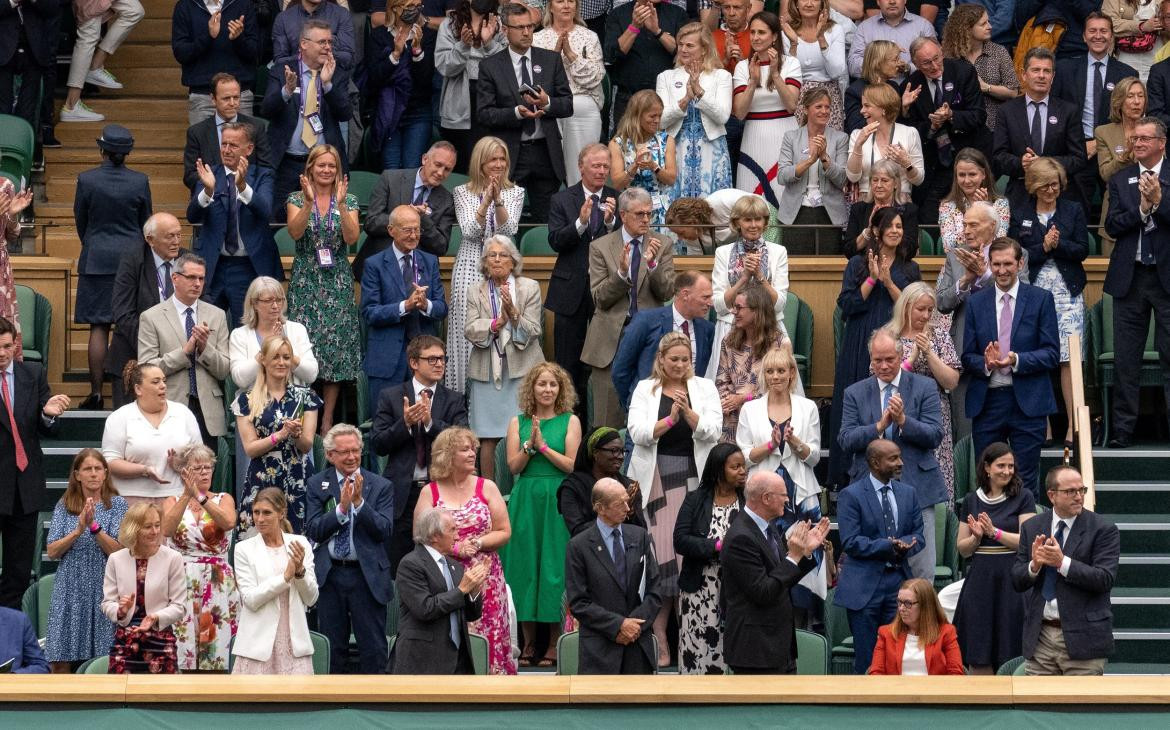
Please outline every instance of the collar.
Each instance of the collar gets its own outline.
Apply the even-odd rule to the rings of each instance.
[[[671,305],[671,309],[673,316],[673,322],[675,326],[680,326],[684,322],[689,322],[689,320],[681,314],[677,308],[676,304],[672,303]]]
[[[392,246],[396,260],[400,267],[403,258],[408,255],[412,255],[412,263],[416,263],[414,258],[414,254],[417,250],[417,248],[408,252],[404,252],[397,247],[395,242]]]
[[[1102,58],[1098,59],[1094,57],[1091,51],[1086,54],[1087,60],[1087,70],[1091,70],[1094,63],[1102,63],[1107,72],[1109,61],[1109,56],[1107,52]]]
[[[871,472],[868,474],[871,485],[875,491],[880,494],[880,490],[886,487],[890,487],[892,493],[892,481],[888,484],[883,483],[879,480]]]
[[[154,266],[156,271],[164,265],[167,261],[163,259],[152,249],[150,249],[154,262]]]
[[[1162,158],[1152,167],[1148,168],[1143,165],[1139,162],[1139,175],[1144,172],[1149,171],[1155,172],[1153,173],[1160,178],[1160,174],[1163,163],[1166,158]]]
[[[603,537],[611,537],[613,532],[620,529],[620,525],[612,526],[608,525],[600,516],[596,518],[596,524]]]
[[[341,473],[336,467],[333,467],[333,470],[337,479],[337,483],[339,487],[345,482],[346,476]],[[356,474],[360,473],[360,468],[353,473]]]
[[[1002,301],[1004,295],[1008,294],[1012,297],[1012,301],[1018,304],[1019,298],[1018,300],[1019,280],[1017,276],[1013,280],[1013,284],[1011,288],[1005,292],[1005,291],[996,286],[996,301],[998,302]]]
[[[893,385],[896,389],[901,390],[900,381],[903,371],[900,367],[894,378],[888,383]],[[879,385],[879,391],[883,389],[887,383],[884,382],[876,376],[875,377]]]
[[[756,513],[749,507],[745,505],[743,510],[753,521],[761,532],[766,536],[769,525],[769,522]]]
[[[599,197],[599,199],[603,199],[603,187],[596,190],[591,190],[582,182],[581,184],[585,199],[591,197],[589,196],[595,195]]]
[[[215,122],[217,128],[227,123],[234,123],[239,121],[239,115],[237,114],[236,118],[232,120],[227,120],[222,117],[216,112],[214,116]]]
[[[437,564],[445,561],[445,556],[433,547],[429,545],[422,545],[433,561]]]
[[[11,361],[7,367],[4,372],[13,383],[14,381],[14,361]]]
[[[908,11],[904,11],[900,18],[898,18],[896,23],[890,22],[884,15],[880,13],[876,16],[879,20],[877,22],[893,27],[898,27],[909,20],[911,15]]]
[[[180,318],[180,323],[182,323],[187,309],[189,308],[193,310],[193,317],[198,320],[199,307],[198,309],[199,302],[198,298],[192,305],[187,305],[178,300],[177,296],[172,296],[172,301],[177,311]]]
[[[423,384],[415,378],[412,378],[412,385],[416,397],[425,389],[430,389],[432,392],[432,400],[437,390],[437,385],[428,386]]]
[[[416,172],[414,183],[414,191],[421,187],[429,187],[422,181],[421,174],[421,167]]]
[[[641,239],[642,244],[644,244],[648,235],[650,235],[649,232],[640,236],[632,236],[624,225],[621,227],[623,243],[627,244],[635,238]]]
[[[1049,105],[1050,95],[1047,95],[1042,98],[1036,101],[1026,94],[1024,96],[1027,107],[1034,103],[1042,104],[1046,106],[1046,110]]]
[[[524,54],[520,54],[514,51],[509,44],[508,50],[509,56],[513,66],[519,66],[521,58],[528,58],[529,62],[530,72],[535,73],[531,71],[532,65],[532,57],[531,46]]]
[[[1055,537],[1057,527],[1059,522],[1064,522],[1066,525],[1065,537],[1066,543],[1069,535],[1078,516],[1066,517],[1058,517],[1054,510],[1052,514],[1050,535]]]

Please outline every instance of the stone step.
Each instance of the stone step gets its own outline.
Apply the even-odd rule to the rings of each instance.
[[[168,23],[168,29],[175,3],[168,0],[142,0],[142,5],[145,13],[143,22],[149,19],[165,19]],[[169,38],[169,32],[167,37]]]
[[[69,122],[60,124],[59,127],[75,126],[91,128],[94,132],[91,140],[96,139],[100,134],[102,126],[106,123],[114,122],[126,126],[133,133],[137,129],[150,129],[143,122],[152,124],[161,121],[180,122],[185,131],[187,123],[187,109],[180,93],[176,89],[169,98],[133,98],[115,96],[113,92],[105,92],[86,100],[90,107],[107,118],[104,122]]]
[[[159,44],[169,50],[171,34],[171,15],[169,11],[164,16],[147,16],[134,27],[129,38],[134,44]],[[174,4],[170,2],[169,7],[173,10]],[[172,55],[171,62],[175,63]],[[117,58],[118,54],[113,57]]]
[[[1170,515],[1170,482],[1156,482],[1098,481],[1095,486],[1096,498],[1096,511],[1123,514],[1148,512],[1152,509],[1161,509]]]
[[[180,160],[186,138],[187,120],[185,114],[180,118],[161,120],[143,117],[124,119],[110,119],[127,127],[135,137],[136,149],[132,154],[131,159],[138,153],[138,145],[148,144],[154,148],[173,151]],[[89,152],[98,160],[95,141],[100,135],[102,123],[60,123],[54,131],[64,146],[59,150],[46,150],[48,173],[52,176],[51,155],[62,150],[71,149]],[[112,116],[118,116],[118,109],[105,108],[102,113],[108,113]],[[171,105],[179,104],[172,101]]]
[[[95,167],[100,164],[99,152],[96,147],[88,148],[71,146],[45,150],[46,171],[49,176],[53,176],[64,166],[69,165]],[[134,150],[127,158],[127,164],[136,169],[142,164],[181,164],[181,158],[176,158],[174,144],[160,144],[150,136],[141,140],[136,138]]]
[[[106,66],[117,75],[119,69],[133,68],[137,67],[158,69],[179,68],[179,64],[175,59],[169,41],[169,23],[165,43],[154,40],[146,41],[137,38],[137,28],[133,31],[128,39],[109,60]]]
[[[169,153],[162,150],[156,150],[156,157],[163,157],[167,159],[156,161],[147,161],[132,153],[131,157],[127,159],[127,166],[132,169],[145,174],[151,179],[152,184],[160,179],[165,180],[182,179],[183,169],[181,154],[177,157],[173,151]],[[71,180],[75,181],[80,173],[95,167],[92,161],[83,162],[59,162],[55,164],[47,162],[50,167],[49,181]]]

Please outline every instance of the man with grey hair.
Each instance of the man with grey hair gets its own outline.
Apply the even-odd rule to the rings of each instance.
[[[631,187],[621,193],[618,202],[622,225],[614,232],[593,240],[589,248],[589,283],[596,311],[588,326],[581,360],[592,368],[590,379],[593,388],[594,416],[592,427],[605,426],[620,428],[625,426],[626,418],[612,380],[611,368],[620,338],[626,326],[639,310],[661,307],[674,293],[674,276],[673,248],[665,237],[649,231],[653,204],[649,194],[641,188]]]

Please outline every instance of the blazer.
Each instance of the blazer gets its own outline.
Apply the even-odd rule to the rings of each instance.
[[[911,165],[919,174],[921,178],[919,185],[925,182],[926,167],[923,155],[923,144],[918,132],[914,127],[899,123],[894,123],[892,135],[893,143],[902,145],[910,157]],[[860,193],[869,196],[869,179],[873,163],[884,158],[880,149],[875,148],[875,137],[871,136],[862,146],[862,171],[855,176],[847,170],[846,175],[848,180],[860,184]],[[909,196],[914,186],[906,173],[903,177],[901,192]],[[855,130],[849,136],[848,149],[853,150],[861,130]]]
[[[589,247],[589,280],[595,311],[588,327],[582,353],[582,362],[597,368],[606,368],[612,363],[621,334],[629,314],[630,283],[618,271],[624,248],[623,229],[619,227],[609,234],[593,240]],[[656,233],[647,233],[643,238],[642,251],[649,239],[658,238],[661,242],[654,269],[648,272],[644,259],[639,272],[637,299],[639,310],[659,307],[674,295],[673,243]]]
[[[885,533],[883,509],[867,472],[839,493],[837,513],[838,528],[844,556],[833,604],[851,610],[861,610],[870,602],[888,565],[892,564],[903,579],[911,579],[912,573],[906,558],[919,552],[924,546],[923,522],[919,503],[915,495],[915,489],[898,480],[891,480],[890,484],[896,506],[898,539],[908,543],[916,539],[916,545],[906,555],[898,556],[890,537]]]
[[[1137,183],[1140,168],[1136,164],[1124,168],[1108,181],[1109,206],[1105,221],[1106,231],[1116,239],[1104,282],[1104,291],[1114,297],[1124,297],[1130,292],[1134,268],[1144,227],[1152,222],[1153,228],[1144,235],[1157,264],[1158,277],[1165,292],[1170,293],[1170,229],[1170,206],[1164,207],[1160,205],[1153,211],[1148,223],[1142,220],[1140,212],[1140,196]],[[1160,181],[1163,195],[1170,193],[1170,165],[1163,159]]]
[[[901,481],[914,487],[919,507],[926,508],[948,499],[945,483],[934,452],[943,436],[938,385],[930,378],[903,371],[900,377],[898,391],[904,403],[905,422],[902,427],[894,426],[895,435],[893,440],[901,449],[903,461]],[[870,473],[865,458],[866,447],[872,441],[882,436],[876,432],[875,424],[881,419],[881,387],[876,377],[869,377],[846,388],[838,442],[843,450],[854,455],[848,476],[855,481]]]
[[[726,125],[731,115],[733,78],[724,68],[711,71],[705,71],[700,75],[699,82],[704,92],[703,96],[693,102],[700,113],[707,140],[713,141],[726,135]],[[679,107],[679,103],[686,93],[688,75],[685,69],[677,67],[660,72],[657,76],[655,89],[663,104],[660,126],[672,138],[678,134],[686,115],[686,110]]]
[[[371,192],[364,225],[368,237],[354,261],[355,276],[360,280],[365,260],[391,246],[392,241],[388,231],[391,212],[400,205],[409,205],[413,203],[415,181],[419,168],[383,171]],[[455,222],[455,211],[452,192],[442,185],[431,188],[427,198],[430,214],[420,216],[420,240],[418,248],[437,257],[446,255],[452,227]]]
[[[523,120],[516,115],[516,107],[527,103],[521,95],[509,48],[505,46],[502,50],[483,59],[479,65],[479,74],[476,89],[476,112],[478,124],[484,126],[483,133],[497,136],[507,145],[511,162],[511,176],[515,178],[519,157]],[[544,90],[549,98],[549,105],[540,123],[550,160],[557,179],[563,182],[566,176],[560,128],[554,120],[571,117],[573,113],[573,94],[559,53],[533,46],[529,49],[532,85]]]
[[[1057,575],[1055,587],[1063,635],[1070,658],[1075,660],[1094,659],[1111,656],[1114,648],[1110,592],[1117,578],[1120,550],[1120,537],[1118,527],[1094,512],[1083,508],[1067,532],[1062,552],[1071,561],[1067,575]],[[1051,532],[1052,514],[1047,513],[1027,521],[1021,526],[1019,546],[1011,575],[1013,587],[1024,594],[1023,655],[1029,659],[1034,656],[1043,618],[1042,573],[1034,578],[1029,571],[1032,544],[1037,536]]]
[[[678,580],[680,591],[697,592],[702,586],[703,570],[707,565],[720,563],[720,553],[716,548],[716,540],[708,538],[714,506],[714,489],[703,487],[687,494],[678,512],[673,535],[674,551],[684,558]],[[732,515],[732,521],[745,504],[743,489],[737,489],[737,509]]]
[[[938,639],[924,647],[927,675],[965,675],[965,670],[954,624],[944,622],[940,627],[940,634]],[[877,641],[871,664],[866,673],[872,675],[901,675],[903,654],[909,634],[904,631],[896,639],[892,633],[891,624],[879,627]]]
[[[375,600],[382,605],[388,603],[394,594],[385,542],[390,538],[394,516],[394,490],[390,482],[373,472],[361,468],[360,473],[363,479],[362,506],[350,519],[354,521],[352,536],[352,548],[368,587]],[[314,556],[317,584],[322,587],[326,584],[333,560],[329,552],[328,543],[343,527],[338,518],[335,505],[341,505],[341,485],[337,480],[337,472],[332,465],[308,478],[305,483],[306,501],[305,534],[315,545]]]
[[[316,603],[319,593],[311,543],[303,536],[283,533],[284,543],[299,542],[306,552],[303,563],[304,576],[289,583],[284,580],[283,569],[278,570],[273,564],[262,536],[258,534],[237,543],[234,549],[234,570],[242,604],[238,616],[238,626],[231,654],[265,662],[271,658],[280,616],[279,595],[288,592],[288,619],[293,657],[312,656],[314,650],[305,611]]]
[[[1078,111],[1075,121],[1080,124],[1084,107],[1088,101],[1086,97],[1088,82],[1089,61],[1087,53],[1071,58],[1062,58],[1057,61],[1050,94],[1077,107]],[[1093,127],[1109,123],[1110,119],[1111,96],[1117,82],[1127,77],[1139,77],[1138,72],[1127,64],[1115,58],[1107,57],[1103,90],[1097,107],[1094,113]]]
[[[52,63],[56,41],[55,34],[60,12],[58,0],[28,0],[20,4],[20,12],[10,3],[6,6],[0,8],[0,65],[7,65],[13,60],[21,41],[22,26],[28,42],[28,49],[36,64],[43,67]]]
[[[809,146],[807,126],[803,126],[785,133],[781,142],[778,161],[777,182],[781,184],[782,190],[777,209],[777,217],[783,224],[792,224],[802,206],[809,179],[809,172],[798,178],[796,174],[796,165],[807,158]],[[847,208],[845,204],[843,191],[847,181],[845,168],[848,155],[848,136],[833,127],[825,127],[826,150],[831,163],[827,166],[818,161],[819,185],[823,208],[833,224],[843,226],[847,219]]]
[[[229,339],[229,352],[231,377],[237,388],[243,390],[250,389],[255,383],[259,370],[259,362],[255,359],[259,352],[261,343],[257,338],[255,329],[242,326],[232,330]],[[286,321],[283,326],[283,332],[292,345],[293,354],[300,360],[292,374],[294,383],[309,386],[316,380],[319,368],[307,330],[301,323]]]
[[[575,471],[566,476],[557,490],[557,507],[571,536],[579,534],[595,523],[597,516],[592,504],[592,489],[597,480],[590,471]],[[640,500],[631,505],[632,509],[625,519],[625,523],[634,525],[645,529],[647,527]],[[614,478],[624,487],[628,489],[631,483],[630,479],[619,472]]]
[[[628,423],[628,437],[635,444],[625,474],[643,485],[640,491],[643,509],[648,505],[650,491],[648,487],[652,482],[657,465],[658,439],[653,436],[654,424],[658,421],[659,405],[662,392],[659,381],[649,378],[638,383],[630,401]],[[696,376],[687,381],[687,389],[691,407],[698,413],[699,417],[694,433],[694,457],[697,473],[702,474],[708,454],[721,437],[722,429],[722,412],[718,391],[711,380]]]
[[[419,284],[427,287],[426,296],[431,305],[429,315],[421,310],[400,314],[402,302],[411,294],[406,289],[396,255],[392,246],[369,259],[361,280],[361,313],[368,327],[367,347],[363,364],[364,371],[371,377],[388,378],[403,377],[408,371],[406,353],[408,320],[414,319],[418,334],[438,335],[438,321],[446,318],[448,311],[437,257],[416,248],[412,254]]]
[[[100,167],[84,171],[78,176],[74,204],[75,223],[82,247],[78,262],[78,273],[82,275],[115,275],[123,254],[135,249],[142,240],[142,228],[152,213],[152,203],[148,177],[144,174],[104,159]]]
[[[269,121],[268,132],[273,168],[278,168],[288,151],[294,130],[300,117],[301,103],[301,91],[299,84],[286,102],[283,98],[284,76],[284,63],[277,61],[270,66],[260,113]],[[320,118],[323,125],[325,142],[337,148],[341,153],[343,172],[349,172],[345,141],[341,138],[340,123],[350,121],[352,109],[347,87],[349,80],[343,69],[343,64],[339,61],[330,88],[318,101]],[[296,56],[287,61],[295,73]],[[276,206],[284,205],[284,201],[273,201]]]
[[[138,361],[159,366],[167,377],[168,398],[181,403],[187,403],[189,392],[188,367],[195,367],[199,403],[209,435],[220,436],[226,433],[225,415],[221,382],[229,375],[228,336],[226,316],[222,310],[206,302],[198,302],[197,319],[211,328],[207,346],[196,356],[194,366],[183,349],[188,339],[172,297],[148,309],[141,315],[138,342]]]
[[[252,196],[247,204],[239,203],[237,217],[239,235],[257,276],[269,276],[279,281],[284,281],[284,271],[270,224],[273,212],[273,172],[269,169],[249,165],[246,175],[246,184],[252,187]],[[214,279],[218,261],[225,243],[230,211],[225,167],[217,164],[214,168],[216,183],[211,202],[206,208],[200,204],[199,195],[204,191],[201,183],[194,188],[187,209],[187,220],[193,224],[202,224],[195,246],[196,252],[205,259],[207,290]]]
[[[397,522],[404,515],[409,499],[416,459],[414,436],[404,423],[403,398],[407,398],[412,405],[418,397],[413,388],[413,379],[405,382],[384,388],[378,398],[371,431],[371,447],[376,455],[388,457],[382,474],[394,487],[394,517]],[[430,455],[432,442],[445,429],[455,426],[468,427],[468,415],[462,394],[449,389],[441,381],[435,385],[431,402],[432,427],[429,431],[421,429],[425,454]]]
[[[1043,226],[1036,214],[1035,201],[1030,198],[1026,204],[1012,209],[1008,236],[1017,240],[1028,252],[1028,270],[1030,283],[1034,283],[1043,266],[1050,260],[1054,262],[1066,284],[1072,297],[1076,297],[1084,290],[1087,279],[1082,263],[1088,256],[1087,224],[1083,207],[1069,201],[1058,199],[1056,208],[1047,226]],[[1044,239],[1047,231],[1055,226],[1059,233],[1059,245],[1049,253],[1044,250]]]
[[[144,600],[146,613],[156,615],[157,621],[154,628],[162,630],[184,619],[189,609],[187,604],[185,563],[182,554],[162,544],[155,554],[148,559]],[[124,548],[109,555],[105,567],[101,608],[105,616],[117,626],[128,626],[133,618],[134,611],[133,606],[122,619],[118,618],[120,595],[137,595],[137,577],[136,560],[129,550]]]
[[[769,440],[772,429],[767,410],[768,398],[766,394],[744,404],[740,411],[735,442],[744,454],[749,473],[756,470],[775,472],[780,466],[784,466],[797,486],[797,501],[802,502],[809,497],[820,493],[821,489],[814,471],[820,457],[821,427],[818,408],[813,400],[791,393],[791,416],[789,428],[801,441],[811,447],[807,460],[801,460],[786,444],[782,452],[777,448],[761,461],[753,464],[748,457],[753,448]]]
[[[394,674],[455,674],[462,654],[469,656],[468,621],[479,620],[482,610],[482,596],[465,595],[457,588],[464,574],[464,567],[459,561],[445,557],[453,588],[448,589],[441,571],[424,546],[416,544],[413,550],[403,557],[398,567],[399,605],[398,632],[390,664]],[[459,649],[450,640],[450,614],[455,614],[461,638]]]
[[[639,311],[630,322],[620,340],[612,366],[612,377],[622,408],[628,410],[631,397],[637,384],[650,376],[658,343],[662,336],[674,330],[674,309],[672,305]],[[695,364],[694,369],[697,374],[706,372],[711,359],[715,328],[711,322],[703,317],[689,320],[696,343]]]
[[[729,332],[733,324],[734,314],[725,301],[726,290],[730,288],[729,275],[730,257],[738,240],[716,248],[711,277],[713,297],[712,302],[718,321],[725,325]],[[778,325],[784,338],[788,336],[784,323],[784,313],[789,285],[789,265],[787,251],[781,244],[765,242],[768,257],[769,279],[778,296],[774,306]]]
[[[929,115],[936,111],[932,85],[921,70],[916,70],[907,79],[907,87],[921,87],[919,95],[903,116],[903,121],[917,129],[922,142],[924,163],[933,176],[939,174],[939,168],[950,168],[940,163],[938,140],[945,135],[954,153],[971,146],[986,154],[991,152],[991,133],[987,126],[987,114],[979,78],[974,66],[965,59],[944,58],[943,62],[942,87],[943,102],[949,105],[953,117],[937,130],[932,130]]]
[[[1051,372],[1059,366],[1060,347],[1055,307],[1052,294],[1044,289],[1021,283],[1018,290],[1018,300],[1014,303],[1011,345],[1018,358],[1018,367],[1012,374],[1013,393],[1017,404],[1025,414],[1032,417],[1046,416],[1058,410],[1050,380]],[[967,417],[974,419],[981,413],[989,385],[989,375],[985,374],[983,353],[987,343],[998,340],[999,332],[996,308],[997,287],[992,285],[971,296],[965,319],[965,333],[962,353],[963,377],[969,380],[965,402]]]
[[[1022,203],[1028,196],[1024,184],[1024,172],[1021,161],[1026,149],[1032,146],[1027,105],[1030,99],[1025,95],[1005,101],[1000,107],[996,127],[993,134],[993,151],[992,164],[997,174],[1009,176],[1006,193],[1013,208]],[[1052,157],[1064,167],[1070,184],[1063,197],[1081,203],[1081,193],[1072,181],[1086,163],[1085,141],[1078,106],[1065,101],[1050,94],[1047,103],[1047,114],[1043,150],[1033,150],[1040,156]]]
[[[0,417],[0,516],[15,516],[15,496],[19,491],[21,514],[32,514],[42,509],[46,486],[42,463],[43,455],[39,439],[41,435],[53,435],[57,431],[59,419],[49,419],[43,415],[43,409],[51,396],[43,364],[24,361],[12,361],[14,394],[13,415],[28,460],[27,467],[22,472],[16,468],[15,448],[10,418]]]
[[[588,275],[590,242],[609,233],[621,226],[620,214],[615,211],[614,222],[607,226],[604,221],[595,229],[588,228],[579,234],[576,227],[585,196],[583,185],[579,182],[554,194],[550,200],[548,217],[549,245],[557,254],[544,307],[557,314],[587,318],[592,315],[593,307]],[[617,199],[619,192],[605,185],[599,194],[601,203],[608,198]]]
[[[121,258],[114,281],[112,304],[115,325],[104,366],[105,372],[120,379],[125,365],[129,360],[137,358],[139,320],[142,313],[163,301],[151,248],[145,241],[137,250],[126,252]],[[189,252],[186,248],[179,248],[178,257]]]
[[[1147,114],[1158,118],[1170,126],[1170,57],[1150,66],[1147,82]]]
[[[13,659],[10,672],[16,674],[47,674],[50,670],[49,664],[41,648],[34,628],[28,616],[22,612],[8,607],[0,607],[0,664]]]
[[[662,603],[659,591],[658,566],[649,535],[643,528],[628,524],[620,526],[625,553],[625,584],[620,584],[612,556],[595,521],[590,527],[570,539],[566,550],[565,567],[565,590],[569,607],[579,623],[579,674],[620,674],[624,650],[641,651],[650,667],[656,667],[658,659],[650,626]],[[636,643],[624,648],[615,641],[624,618],[643,619],[642,631]]]
[[[187,128],[184,152],[184,167],[183,180],[188,189],[194,191],[199,184],[199,178],[196,168],[196,161],[201,159],[205,165],[216,166],[222,165],[222,159],[220,155],[220,141],[215,114]],[[252,126],[254,147],[253,153],[248,157],[249,169],[257,166],[276,169],[272,158],[266,120],[239,113],[234,121]],[[206,35],[206,23],[204,23],[204,35]],[[252,6],[246,5],[249,10]]]
[[[493,318],[490,292],[486,280],[467,291],[467,314],[465,324],[465,336],[473,345],[466,375],[468,379],[483,382],[494,382],[501,374],[501,360],[497,353],[497,346],[503,353],[508,379],[522,379],[535,365],[545,361],[541,345],[541,336],[544,313],[541,303],[540,284],[534,280],[516,275],[512,299],[520,315],[519,325],[503,325],[495,335],[489,329]]]
[[[743,509],[733,519],[724,540],[720,560],[722,571],[720,590],[720,603],[724,618],[724,658],[728,665],[758,669],[774,670],[778,673],[794,673],[797,649],[793,608],[789,591],[806,575],[816,568],[816,561],[808,556],[795,565],[787,559],[785,542],[781,536],[780,557],[776,557],[754,519]]]

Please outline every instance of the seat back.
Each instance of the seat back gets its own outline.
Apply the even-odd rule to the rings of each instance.
[[[330,660],[331,648],[329,639],[324,635],[314,631],[310,631],[310,635],[312,640],[314,651],[312,660],[314,673],[316,675],[326,675],[330,674]]]
[[[506,449],[506,439],[499,439],[496,446],[494,454],[494,475],[496,484],[503,498],[507,501],[514,484],[514,478],[507,464]]]
[[[461,185],[468,183],[470,179],[468,175],[453,172],[448,175],[446,180],[444,181],[443,186],[450,191],[454,191],[455,188]]]
[[[469,651],[472,661],[474,674],[479,675],[487,675],[489,667],[489,650],[487,638],[477,633],[469,633]]]
[[[924,228],[919,228],[919,255],[936,255],[938,252],[935,247],[935,241],[931,234]]]
[[[1102,307],[1101,316],[1101,322],[1103,331],[1102,344],[1102,354],[1114,355],[1115,347],[1113,324],[1114,319],[1113,312],[1113,300],[1111,295],[1103,292],[1101,302]],[[1155,324],[1154,318],[1151,318],[1150,325],[1143,351],[1149,359],[1155,357],[1156,350],[1154,342]]]
[[[460,247],[462,235],[460,226],[456,224],[452,226],[446,253],[447,256],[456,256]]]
[[[348,178],[348,192],[353,194],[357,198],[360,212],[363,217],[368,208],[372,192],[380,177],[375,173],[357,170],[350,170]]]
[[[94,658],[86,662],[78,669],[78,673],[91,675],[109,674],[109,655],[103,655]]]
[[[521,254],[525,256],[532,255],[544,255],[555,256],[556,252],[552,248],[549,243],[549,230],[547,225],[541,225],[532,228],[525,232],[521,240],[520,248]]]
[[[286,256],[291,257],[295,256],[295,241],[291,236],[286,226],[277,230],[274,236],[276,245],[281,256]]]
[[[46,637],[48,632],[48,622],[51,597],[55,581],[55,574],[50,573],[41,577],[34,583],[27,588],[22,598],[22,609],[36,630],[38,639]]]
[[[557,642],[557,675],[577,675],[579,665],[579,631],[563,632]]]
[[[796,633],[797,663],[797,675],[829,675],[829,642],[823,635],[797,628]]]
[[[976,471],[972,435],[967,435],[960,439],[954,446],[954,462],[955,476],[954,480],[955,504],[960,504],[968,492],[974,488]]]
[[[1025,662],[1025,659],[1022,655],[1008,660],[997,669],[996,674],[1000,676],[1010,676],[1016,674],[1017,669],[1022,668]]]
[[[16,289],[19,320],[21,331],[23,353],[26,360],[47,363],[49,358],[50,336],[52,309],[49,299],[27,286],[17,283]]]
[[[793,346],[793,350],[799,372],[803,383],[808,383],[811,370],[811,358],[813,346],[813,329],[814,321],[811,307],[790,290],[786,296],[784,314],[784,325]],[[710,311],[714,312],[713,306]]]

